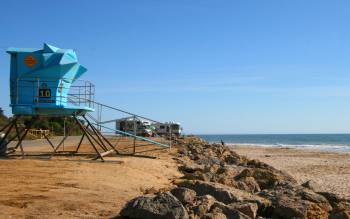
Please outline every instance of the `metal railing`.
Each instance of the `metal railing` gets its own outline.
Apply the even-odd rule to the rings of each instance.
[[[68,103],[71,104],[78,104],[78,106],[85,106],[91,108],[95,108],[95,86],[91,83],[92,82],[79,80],[74,83],[70,88],[68,95]]]
[[[134,145],[135,147],[135,142],[139,137],[147,139],[149,138],[140,135],[139,130],[139,126],[136,121],[149,121],[152,125],[159,124],[164,124],[165,126],[169,126],[169,132],[161,136],[157,134],[157,133],[154,129],[153,133],[153,137],[158,138],[163,140],[159,141],[153,141],[164,147],[165,145],[169,148],[173,147],[172,146],[172,142],[174,135],[171,125],[140,115],[133,113],[127,111],[122,109],[97,102],[95,102],[96,109],[95,114],[96,112],[97,116],[94,120],[97,127],[100,131],[105,132],[111,134],[114,130],[114,135],[119,136],[129,136],[127,137],[137,136],[134,139]],[[132,127],[127,130],[118,130],[115,126],[116,122],[122,120],[128,119],[129,118],[133,124],[131,125]],[[110,110],[114,113],[109,114],[115,115],[114,118],[118,119],[107,119],[103,120],[103,112]],[[107,124],[113,124],[115,128],[108,127]],[[120,114],[119,118],[116,116],[118,113]]]
[[[95,92],[95,86],[91,82],[82,80],[75,80],[73,84],[67,83],[64,78],[60,80],[40,79],[38,78],[34,80],[30,79],[17,79],[15,85],[11,86],[10,98],[12,104],[26,104],[37,105],[50,103],[54,103],[57,105],[62,105],[67,106],[71,105],[78,106],[86,106],[84,107],[94,108]],[[58,85],[52,85],[58,83]]]

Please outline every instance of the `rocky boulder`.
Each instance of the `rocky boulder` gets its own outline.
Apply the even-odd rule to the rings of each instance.
[[[257,168],[246,168],[239,174],[234,178],[238,181],[243,180],[247,177],[253,177],[258,184],[261,189],[270,189],[275,187],[276,185],[287,182],[291,184],[297,184],[296,180],[288,174],[284,172],[278,170],[267,168],[269,169]]]
[[[253,218],[246,215],[238,210],[233,206],[227,205],[223,203],[219,202],[215,202],[212,207],[212,212],[218,212],[223,213],[226,217],[228,219],[251,219]]]
[[[193,202],[196,197],[196,192],[190,189],[182,187],[176,187],[170,191],[178,200],[184,204],[193,203]]]
[[[217,200],[226,204],[229,204],[233,202],[249,202],[256,203],[260,206],[268,207],[270,204],[269,200],[239,189],[234,188],[217,183],[200,181],[194,180],[186,180],[178,182],[178,186],[185,187],[194,190],[199,195],[206,195],[208,194],[212,196]]]
[[[249,191],[247,192],[253,193],[260,192],[261,190],[259,185],[256,181],[255,178],[251,177],[243,177],[245,178],[241,178],[237,181],[237,188],[241,189],[242,190]]]
[[[333,209],[329,217],[331,219],[350,219],[350,201],[342,198],[332,193],[326,192],[320,192],[317,194],[319,194],[323,196],[328,200],[331,205]]]
[[[253,160],[248,160],[247,163],[247,167],[254,168],[267,169],[272,170],[276,170],[275,168],[265,163],[255,159],[251,159]]]
[[[227,217],[225,216],[226,215],[220,212],[214,212],[212,213],[208,213],[202,216],[201,219],[227,219]]]
[[[313,180],[309,180],[305,182],[301,185],[304,187],[312,190],[318,192],[316,191],[320,191],[319,185],[315,182]]]
[[[190,211],[194,213],[196,215],[200,217],[204,216],[210,210],[212,206],[216,201],[215,198],[209,195],[205,195],[203,196],[198,196],[193,204],[194,205],[190,207]]]
[[[306,189],[298,186],[294,187],[291,185],[286,185],[282,186],[278,186],[272,190],[266,190],[259,193],[262,196],[269,199],[272,203],[272,204],[263,214],[270,217],[283,218],[324,218],[324,219],[328,218],[329,214],[332,210],[332,208],[327,199],[311,190]]]
[[[329,215],[329,219],[350,219],[350,211],[341,211],[339,212],[332,212],[330,216]]]
[[[235,203],[229,204],[230,207],[235,209],[248,216],[251,218],[256,218],[258,209],[258,205],[255,203],[242,203],[239,202]]]
[[[125,206],[120,213],[121,216],[132,218],[155,219],[187,219],[189,218],[188,214],[186,210],[179,200],[170,193],[166,192],[167,193],[160,193],[156,195],[146,195],[138,197],[128,202]]]
[[[246,157],[238,155],[237,153],[230,150],[226,150],[221,156],[220,158],[225,161],[225,163],[232,165],[238,165],[245,166],[248,161],[248,159]]]
[[[183,172],[190,173],[194,173],[198,171],[203,172],[205,167],[203,166],[205,165],[200,165],[193,162],[188,161],[186,162],[181,166],[180,166],[179,170]]]

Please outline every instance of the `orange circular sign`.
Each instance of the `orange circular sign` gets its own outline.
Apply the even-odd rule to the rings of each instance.
[[[30,55],[26,57],[25,56],[24,62],[28,67],[32,68],[33,66],[37,64],[37,60],[31,55]]]

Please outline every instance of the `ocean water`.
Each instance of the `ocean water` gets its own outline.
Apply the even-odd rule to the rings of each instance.
[[[343,152],[350,152],[350,134],[251,134],[241,135],[236,134],[232,135],[197,135],[209,142],[215,143],[220,143],[221,140],[228,144],[233,144],[250,145],[268,147],[282,147],[311,149],[315,149],[328,151]]]

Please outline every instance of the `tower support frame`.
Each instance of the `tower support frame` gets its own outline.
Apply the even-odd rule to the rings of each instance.
[[[102,134],[100,130],[93,126],[93,124],[83,115],[72,115],[73,119],[79,127],[83,134],[75,150],[69,153],[77,155],[85,137],[89,141],[90,145],[94,150],[96,154],[95,160],[99,159],[104,162],[104,156],[113,153],[119,154],[116,145],[114,145]],[[6,147],[17,138],[16,146],[9,148],[7,148],[6,155],[14,154],[20,147],[22,159],[26,156],[22,143],[34,123],[38,120],[39,116],[31,117],[26,127],[22,128],[22,130],[19,129],[19,121],[22,116],[16,114],[5,126],[0,129],[0,131],[5,133],[4,137],[0,139],[0,144],[2,147]],[[53,157],[64,143],[68,136],[69,135],[64,136],[62,140],[55,146],[48,136],[46,134],[44,137],[50,146],[52,150],[51,154],[49,158]],[[9,137],[12,130],[14,130],[15,135],[10,138]],[[102,149],[101,153],[98,148]]]

